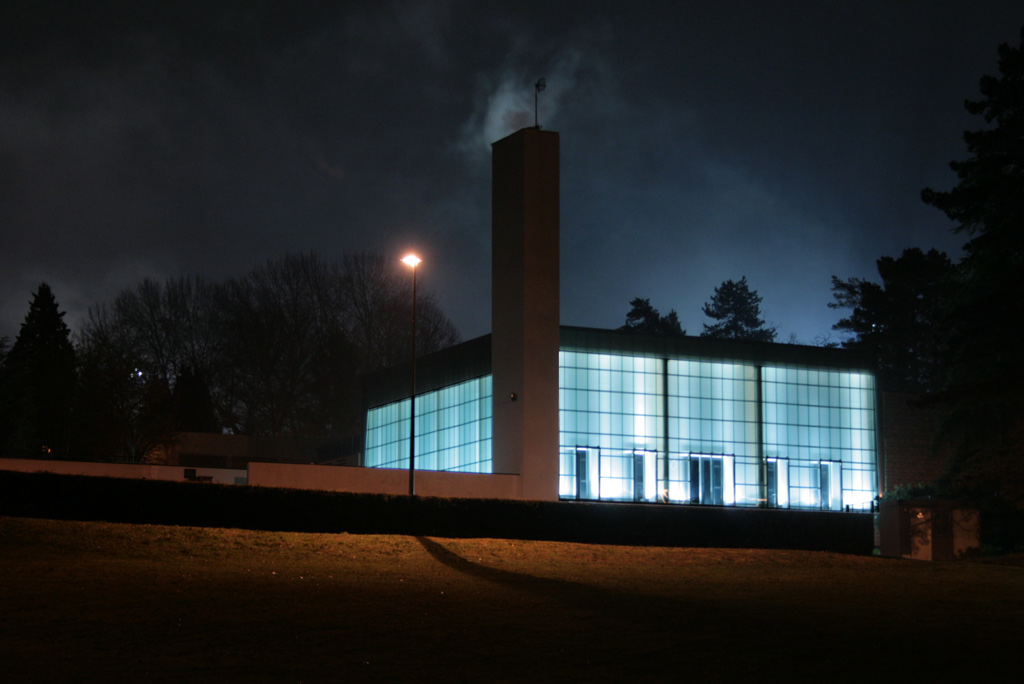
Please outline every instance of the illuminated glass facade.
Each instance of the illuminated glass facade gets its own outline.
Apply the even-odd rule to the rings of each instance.
[[[869,510],[876,493],[876,399],[873,374],[866,368],[836,364],[848,358],[840,351],[769,345],[725,346],[695,338],[644,345],[625,335],[607,332],[573,337],[567,346],[565,329],[559,358],[559,454],[558,495],[563,499],[656,502],[683,504],[753,506],[823,510]],[[417,469],[491,473],[491,379],[485,375],[417,396]],[[365,466],[408,468],[408,399],[370,409],[367,414]]]
[[[847,505],[858,510],[868,508],[876,493],[876,408],[874,378],[870,373],[794,368],[765,367],[763,373],[764,453],[779,482],[775,496],[789,496],[777,504],[800,508],[818,508],[834,510]]]
[[[875,400],[873,376],[865,372],[765,366],[720,361],[673,359],[563,351],[560,355],[560,493],[561,498],[780,507],[834,510],[868,510],[875,495]]]
[[[560,456],[559,475],[559,495],[564,498],[628,500],[655,500],[658,495],[659,453],[664,453],[664,374],[659,359],[562,351],[559,355]]]
[[[492,401],[491,376],[484,376],[416,396],[416,469],[484,473],[491,473],[491,422]],[[409,468],[409,399],[401,401],[370,409],[367,413],[366,442],[363,464],[369,467]]]

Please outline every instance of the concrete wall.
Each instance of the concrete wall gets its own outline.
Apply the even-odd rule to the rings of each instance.
[[[178,434],[176,441],[168,448],[168,463],[181,466],[238,469],[244,469],[248,463],[256,461],[302,463],[321,463],[330,459],[345,460],[346,464],[358,465],[358,455],[354,453],[362,446],[356,448],[351,439],[344,440],[320,438],[262,437],[185,432]]]
[[[409,484],[408,470],[393,469],[255,462],[249,464],[249,470],[205,468],[187,468],[175,466],[0,458],[0,469],[21,472],[46,472],[56,474],[175,481],[186,481],[186,470],[193,471],[195,477],[222,484],[247,484],[259,486],[380,494],[407,495]],[[426,471],[417,471],[416,476],[416,493],[421,496],[518,499],[518,476]]]
[[[400,495],[409,493],[409,471],[402,469],[368,468],[254,462],[249,464],[249,485],[335,491]],[[426,471],[416,471],[416,494],[422,496],[469,498],[517,498],[518,476]]]
[[[514,499],[519,498],[520,476],[511,475],[442,472],[420,471],[417,475],[417,493],[426,496],[465,498],[485,498]]]
[[[111,463],[49,460],[0,458],[0,469],[22,472],[46,472],[58,474],[174,481],[186,481],[186,470],[193,471],[195,477],[223,484],[245,484],[247,480],[247,471],[243,469],[191,468],[175,466]]]
[[[558,500],[558,412],[559,288],[559,134],[535,129],[522,129],[492,145],[492,338],[493,416],[493,471],[520,475],[520,496],[527,499]]]
[[[263,462],[251,462],[249,466],[249,484],[256,486],[366,493],[393,494],[408,493],[408,474],[406,470],[294,464]]]

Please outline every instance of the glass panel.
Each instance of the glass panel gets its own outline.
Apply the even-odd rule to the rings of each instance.
[[[842,464],[834,461],[822,461],[820,466],[821,508],[827,510],[842,511]]]
[[[658,489],[656,459],[644,457],[642,466],[636,466],[634,453],[638,451],[656,453],[663,440],[664,380],[661,361],[649,358],[598,354],[561,352],[560,357],[560,375],[566,383],[561,387],[560,424],[560,451],[573,450],[580,444],[600,449],[600,459],[591,453],[588,467],[599,467],[600,475],[589,480],[589,493],[579,498],[635,500],[639,486],[644,500],[654,500]],[[566,459],[560,461],[560,477],[569,477]],[[642,474],[642,484],[638,484],[637,474]]]
[[[492,468],[491,448],[492,376],[484,376],[452,386],[420,395],[416,399],[416,469],[490,473]],[[408,468],[409,442],[409,399],[368,410],[364,462],[367,467]]]
[[[768,506],[775,508],[789,508],[789,476],[788,459],[769,458],[767,462],[767,486]]]
[[[840,509],[847,505],[856,510],[870,510],[875,484],[875,450],[874,379],[870,374],[835,371],[765,367],[762,372],[764,405],[764,442],[767,455],[789,459],[791,497],[789,505],[793,507]],[[821,469],[824,462],[837,464]]]
[[[688,459],[689,481],[689,502],[694,504],[713,505],[723,505],[728,501],[725,495],[727,470],[725,457],[713,455],[695,454],[690,454]],[[730,472],[728,480],[733,479]],[[731,494],[728,499],[732,499]]]

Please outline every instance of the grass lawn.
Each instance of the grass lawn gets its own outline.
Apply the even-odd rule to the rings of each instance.
[[[1019,561],[931,563],[798,551],[626,547],[486,539],[449,539],[367,535],[327,535],[0,518],[0,682],[275,682],[430,681],[458,682],[801,681],[1024,681],[1024,570]]]

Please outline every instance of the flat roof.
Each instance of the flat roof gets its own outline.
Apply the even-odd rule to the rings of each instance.
[[[566,326],[560,326],[560,350],[660,358],[692,359],[741,364],[811,367],[830,370],[876,372],[875,361],[862,352],[834,347],[823,347],[690,336],[652,335],[628,331]],[[417,358],[417,394],[432,391],[491,374],[491,335],[488,334]],[[410,366],[409,362],[367,375],[363,383],[364,406],[368,408],[392,402],[410,396]]]
[[[667,358],[688,358],[759,365],[810,366],[839,370],[860,370],[875,373],[875,362],[862,352],[834,347],[822,347],[770,342],[762,342],[704,337],[645,334],[629,331],[563,326],[560,330],[560,348],[564,351],[579,351]]]

